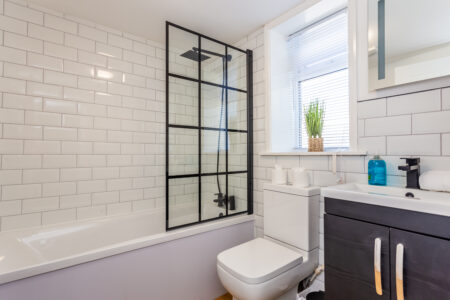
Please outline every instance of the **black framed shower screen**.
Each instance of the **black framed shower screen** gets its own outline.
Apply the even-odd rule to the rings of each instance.
[[[253,209],[253,57],[252,50],[243,50],[170,22],[166,22],[166,166],[166,231],[241,214],[253,214]],[[205,89],[220,89],[222,103],[219,115],[223,120],[222,126],[216,121],[217,127],[205,121],[218,112],[213,111],[205,112],[201,105],[206,106]],[[212,60],[211,48],[221,48],[223,66],[222,81],[218,82],[213,76],[202,76],[202,73],[208,74],[201,68],[208,60]],[[215,170],[211,171],[211,166],[205,167],[201,160],[210,160],[213,154],[204,153],[208,147],[205,136],[217,133],[218,139],[223,135],[224,146],[217,142],[217,153],[225,164],[219,166],[219,158]],[[230,135],[238,136],[235,140],[245,141],[246,161],[232,167],[230,163],[230,149],[234,149],[230,142]],[[218,204],[213,202],[213,198],[201,188],[207,184],[211,187],[217,179],[217,186],[219,190],[221,185],[219,177],[224,185],[225,204],[223,208],[218,208]],[[232,193],[238,189],[229,185],[231,180],[242,185],[245,180],[245,199],[237,199]],[[245,121],[230,123],[230,115],[244,117]],[[239,201],[240,208],[232,210],[230,196],[235,197],[235,202]],[[245,112],[230,111],[230,107],[245,106]],[[173,95],[179,88],[190,96]],[[238,68],[245,77],[235,81]],[[240,62],[245,62],[245,66],[237,66],[233,60],[238,57]],[[208,207],[217,207],[212,215],[204,209]],[[235,162],[237,157],[245,158],[243,152],[232,157]],[[177,145],[178,140],[187,140],[187,145]],[[244,197],[241,186],[239,190],[240,198]],[[184,198],[189,198],[188,205],[183,204]],[[177,155],[182,157],[182,163],[176,160]],[[232,128],[234,123],[242,124],[236,128]],[[178,36],[184,41],[184,45],[177,40]],[[229,82],[229,75],[233,77],[233,84]],[[191,115],[186,117],[182,114],[188,111]],[[234,65],[233,71],[229,70],[230,64]],[[232,102],[231,98],[240,100]],[[237,148],[244,149],[243,144]],[[191,163],[185,166],[187,160]],[[189,204],[194,206],[195,212]],[[189,107],[185,102],[189,102]]]

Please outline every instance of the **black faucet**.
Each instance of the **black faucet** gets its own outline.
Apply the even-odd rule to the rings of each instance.
[[[217,199],[212,200],[216,203],[218,203],[218,207],[223,207],[226,200],[226,196],[222,193],[221,192],[214,194],[217,195]]]
[[[406,171],[407,177],[407,184],[406,188],[419,189],[420,189],[419,181],[420,169],[420,158],[400,158],[406,160],[406,165],[401,166],[397,166],[399,170]]]

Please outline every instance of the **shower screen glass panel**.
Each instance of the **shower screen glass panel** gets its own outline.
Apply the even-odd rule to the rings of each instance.
[[[252,51],[243,50],[171,23],[167,21],[166,26],[166,229],[173,229],[244,213],[253,214],[252,194]]]

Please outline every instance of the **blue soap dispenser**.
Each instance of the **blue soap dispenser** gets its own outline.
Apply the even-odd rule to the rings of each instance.
[[[386,163],[379,155],[375,155],[368,163],[368,183],[371,185],[376,185],[385,186],[386,184],[387,179],[386,168]]]

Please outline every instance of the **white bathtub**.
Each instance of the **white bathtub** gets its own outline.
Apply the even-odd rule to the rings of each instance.
[[[215,256],[223,250],[253,238],[253,216],[244,215],[201,224],[183,229],[168,232],[164,232],[164,211],[157,211],[128,215],[33,229],[18,230],[0,233],[0,299],[34,299],[56,300],[65,299],[127,300],[142,299],[167,300],[180,298],[184,299],[209,300],[223,291],[215,275]],[[186,286],[178,291],[162,284],[178,277],[177,285]],[[86,282],[87,277],[100,282],[92,287],[92,282]],[[50,294],[45,290],[54,289],[56,285],[60,291],[60,295],[53,290]],[[66,293],[75,287],[72,297]],[[111,268],[115,271],[105,274],[105,270]],[[124,297],[123,288],[130,290]],[[199,285],[205,285],[204,289],[198,289]],[[189,286],[197,287],[189,292]],[[199,279],[193,278],[192,273]],[[149,289],[156,282],[160,282]]]

